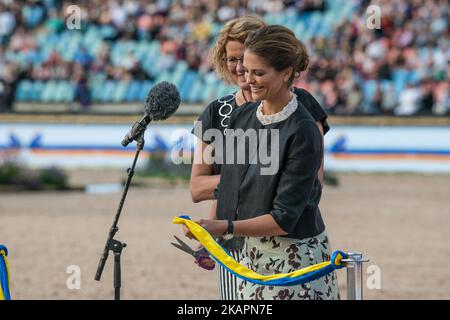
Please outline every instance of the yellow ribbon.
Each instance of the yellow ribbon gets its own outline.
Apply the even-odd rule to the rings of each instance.
[[[295,278],[311,272],[319,270],[331,264],[330,261],[325,262],[314,265],[287,273],[268,275],[261,275],[247,268],[239,263],[226,252],[204,228],[192,220],[179,217],[174,217],[172,221],[175,224],[185,224],[191,232],[212,256],[227,268],[238,275],[242,276],[242,277],[251,279],[265,281],[284,278]],[[335,261],[335,265],[340,265],[342,257],[340,254]]]

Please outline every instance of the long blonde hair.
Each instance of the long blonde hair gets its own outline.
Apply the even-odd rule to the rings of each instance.
[[[254,16],[249,15],[231,20],[225,24],[219,34],[213,50],[212,63],[217,74],[229,84],[233,84],[232,78],[229,72],[224,58],[226,57],[226,46],[229,41],[237,41],[243,44],[250,33],[262,27],[266,26],[266,24],[261,18]]]

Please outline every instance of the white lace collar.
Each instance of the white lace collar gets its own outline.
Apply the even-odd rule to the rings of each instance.
[[[263,105],[263,101],[261,101],[256,111],[256,115],[259,121],[264,125],[268,125],[274,123],[280,122],[286,120],[289,116],[295,112],[298,106],[297,99],[297,95],[294,93],[292,93],[292,97],[290,101],[288,103],[280,112],[270,115],[264,115],[262,112]]]

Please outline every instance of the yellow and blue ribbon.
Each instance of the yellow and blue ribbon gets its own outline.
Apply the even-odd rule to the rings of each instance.
[[[172,222],[175,224],[184,224],[217,262],[230,272],[238,277],[253,283],[270,286],[289,286],[298,285],[315,280],[337,269],[344,267],[344,263],[340,260],[348,258],[347,254],[341,251],[334,251],[331,257],[331,260],[287,273],[264,275],[259,274],[245,267],[238,262],[219,244],[215,240],[205,229],[195,222],[191,220],[189,216],[180,216],[174,218]]]
[[[0,245],[0,300],[9,300],[11,299],[10,295],[9,284],[9,269],[8,262],[7,258],[8,252],[7,248],[3,245]]]

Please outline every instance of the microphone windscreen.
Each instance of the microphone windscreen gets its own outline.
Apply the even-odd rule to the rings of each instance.
[[[180,104],[181,100],[179,92],[174,84],[164,81],[155,85],[150,91],[146,99],[145,104],[145,113],[153,120],[164,120],[170,117],[178,108]]]

